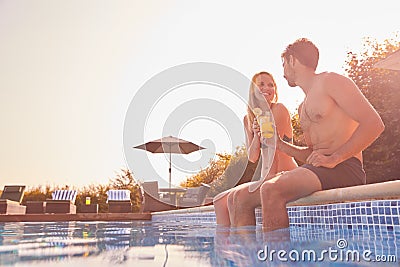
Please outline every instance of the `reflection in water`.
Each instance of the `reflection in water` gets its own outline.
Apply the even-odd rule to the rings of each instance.
[[[391,266],[398,266],[398,260],[400,256],[400,251],[397,247],[400,239],[400,233],[392,231],[357,230],[329,229],[308,229],[292,227],[271,232],[263,232],[261,227],[254,227],[230,229],[225,227],[217,228],[214,242],[215,256],[211,261],[213,266],[281,266],[287,264],[294,264],[312,266],[319,266],[323,263],[342,266],[349,265],[376,266],[375,259],[380,256],[386,256],[386,260],[385,264]],[[367,258],[372,262],[365,261],[362,254],[366,252],[372,252]],[[346,245],[342,247],[340,242],[345,242]],[[332,254],[328,254],[329,248]]]
[[[395,255],[400,257],[397,247],[400,233],[392,231],[382,231],[376,232],[364,230],[341,230],[293,228],[264,233],[260,227],[236,228],[217,227],[212,224],[200,224],[190,223],[133,221],[135,222],[63,222],[41,223],[0,223],[0,265],[12,265],[19,264],[47,266],[61,265],[82,266],[90,264],[96,266],[184,266],[192,264],[196,266],[260,266],[271,265],[280,266],[284,263],[277,260],[276,253],[273,263],[266,257],[268,252],[282,250],[286,251],[312,249],[319,252],[330,247],[337,249],[336,241],[340,238],[347,240],[347,249],[352,249],[360,251],[371,250],[374,255]],[[318,266],[321,262],[310,261],[313,265]],[[368,264],[364,261],[362,265]]]

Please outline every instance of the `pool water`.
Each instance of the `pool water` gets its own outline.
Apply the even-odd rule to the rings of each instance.
[[[287,265],[306,266],[377,266],[377,260],[384,261],[385,266],[398,266],[400,255],[400,232],[385,230],[375,228],[351,230],[293,227],[264,234],[259,226],[236,229],[217,227],[212,223],[145,221],[133,221],[131,222],[58,222],[36,223],[0,223],[0,266],[192,266],[283,266]]]

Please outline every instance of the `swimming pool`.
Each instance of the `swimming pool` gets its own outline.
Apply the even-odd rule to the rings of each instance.
[[[288,204],[290,228],[263,234],[261,227],[261,211],[256,209],[257,226],[238,229],[216,227],[214,210],[212,206],[153,213],[151,221],[123,221],[107,222],[103,221],[35,222],[0,222],[0,266],[175,266],[273,266],[296,265],[319,266],[323,265],[336,266],[375,266],[379,263],[383,263],[387,266],[398,266],[400,257],[400,180],[373,185],[369,185],[322,191]]]
[[[201,222],[180,220],[170,221],[155,220],[149,221],[115,222],[84,222],[0,223],[0,265],[5,266],[166,266],[266,266],[280,266],[289,264],[321,266],[322,263],[337,266],[354,265],[375,266],[377,257],[384,261],[386,265],[398,266],[400,232],[395,230],[357,229],[331,229],[314,227],[310,228],[296,226],[266,234],[262,232],[259,226],[232,230],[225,228],[217,228],[213,222]]]

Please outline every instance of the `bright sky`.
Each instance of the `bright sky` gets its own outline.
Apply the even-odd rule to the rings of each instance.
[[[347,49],[358,51],[364,37],[374,37],[381,41],[400,29],[398,0],[360,1],[248,1],[238,5],[232,1],[154,1],[44,0],[28,1],[0,0],[0,185],[22,183],[30,186],[42,184],[59,185],[67,184],[80,186],[92,183],[105,183],[124,166],[123,135],[124,121],[129,105],[135,94],[148,80],[162,71],[180,64],[200,61],[218,63],[234,69],[250,78],[256,71],[267,70],[274,75],[278,84],[280,102],[285,103],[292,112],[302,99],[300,88],[289,88],[282,76],[280,55],[285,46],[300,37],[309,37],[320,49],[320,62],[318,71],[330,70],[342,73]],[[182,137],[202,145],[215,146],[216,151],[224,150],[228,152],[232,144],[220,142],[217,135],[224,136],[223,126],[214,129],[209,121],[197,121],[197,131],[181,128]],[[142,156],[154,162],[154,168],[159,176],[168,176],[167,160],[142,151]],[[160,114],[170,113],[171,104],[178,108],[183,100],[176,105],[173,94],[165,98],[155,109]],[[173,170],[175,183],[187,176]],[[153,132],[146,141],[160,137],[161,133]],[[145,114],[154,119],[150,123],[157,119],[153,114]],[[225,101],[217,96],[216,101]],[[196,152],[191,157],[196,160]],[[143,180],[149,177],[136,177]]]

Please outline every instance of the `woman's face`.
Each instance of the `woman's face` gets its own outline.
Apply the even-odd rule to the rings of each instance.
[[[255,81],[256,86],[257,84],[258,90],[256,89],[255,95],[260,96],[257,94],[259,94],[264,97],[265,100],[269,103],[270,103],[274,100],[276,92],[275,84],[273,80],[269,75],[265,74],[262,74],[258,75]]]

